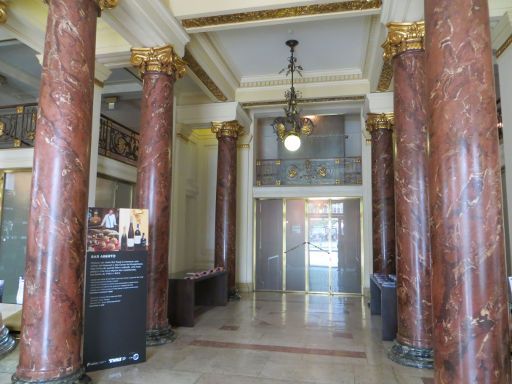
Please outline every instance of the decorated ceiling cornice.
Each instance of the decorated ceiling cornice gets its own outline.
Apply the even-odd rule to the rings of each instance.
[[[215,26],[229,24],[234,24],[247,22],[268,20],[289,18],[303,16],[317,15],[355,11],[374,10],[380,9],[382,5],[382,0],[355,0],[351,1],[339,2],[324,4],[320,4],[274,9],[230,14],[214,16],[185,19],[182,20],[183,27],[187,29]]]
[[[365,100],[365,96],[341,96],[339,97],[313,98],[304,98],[300,99],[300,102],[303,106],[304,104],[338,102],[360,102]],[[241,103],[242,108],[246,109],[251,108],[258,107],[271,106],[284,105],[286,101],[282,100],[276,100],[272,101],[251,102]]]
[[[220,89],[206,72],[195,59],[190,52],[186,48],[185,52],[184,59],[187,64],[189,68],[215,97],[218,100],[223,102],[228,100],[226,96]]]

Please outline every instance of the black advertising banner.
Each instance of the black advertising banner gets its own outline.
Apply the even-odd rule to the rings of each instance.
[[[148,210],[132,209],[119,209],[89,208],[87,244],[84,326],[84,364],[87,371],[91,371],[138,363],[146,361],[146,342],[145,338],[146,324],[146,273],[148,226]]]

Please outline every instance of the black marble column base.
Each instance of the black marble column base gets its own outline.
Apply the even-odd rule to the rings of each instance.
[[[10,334],[8,328],[4,326],[2,330],[0,332],[0,359],[1,359],[7,355],[14,349],[16,345],[16,341],[14,339]]]
[[[176,335],[169,325],[166,327],[161,329],[151,330],[146,330],[146,346],[155,346],[162,345],[167,343],[172,342],[176,339]]]
[[[395,343],[392,347],[388,354],[388,358],[393,361],[401,365],[417,368],[426,369],[433,369],[434,362],[432,349],[418,348],[413,347],[402,344],[397,341]]]
[[[92,379],[86,375],[83,368],[73,374],[66,376],[66,377],[48,380],[27,380],[21,379],[16,377],[16,373],[12,376],[11,381],[12,384],[87,384],[92,383]]]
[[[233,288],[229,290],[228,297],[228,301],[240,301],[241,299],[241,297],[237,288]]]

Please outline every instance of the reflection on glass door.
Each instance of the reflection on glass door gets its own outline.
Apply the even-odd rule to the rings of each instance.
[[[256,289],[265,290],[282,290],[282,266],[283,244],[283,199],[269,199],[267,200],[257,200],[256,209],[257,216],[256,227],[256,237],[257,241],[256,246]]]
[[[333,292],[356,293],[361,293],[361,256],[360,203],[359,199],[345,199],[343,200],[333,200],[331,203],[332,252],[334,261],[331,267],[331,288]]]
[[[331,239],[330,221],[329,212],[330,214],[329,200],[311,200],[307,202],[308,212],[307,222],[308,230],[308,261],[309,283],[309,291],[318,292],[329,292],[331,284],[329,271],[332,263],[331,244],[330,237]]]
[[[31,184],[32,173],[29,171],[17,171],[15,172],[0,172],[0,178],[3,178],[3,187],[0,182],[0,195],[3,195],[2,205],[0,210],[1,214],[0,231],[0,280],[4,281],[3,300],[4,303],[16,303],[19,286],[19,278],[24,275],[28,223],[30,202]]]
[[[271,290],[299,291],[329,293],[348,293],[361,294],[361,227],[360,198],[341,198],[337,199],[280,199],[256,200],[256,258],[255,273],[256,289]]]

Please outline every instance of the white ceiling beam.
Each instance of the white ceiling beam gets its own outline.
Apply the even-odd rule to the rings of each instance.
[[[195,127],[196,128],[203,128],[210,127],[212,122],[223,122],[236,120],[242,127],[248,131],[252,122],[252,120],[245,110],[244,110],[238,102],[228,102],[224,103],[217,103],[181,106],[177,106],[177,122]]]
[[[129,83],[114,83],[106,84],[103,89],[102,93],[105,94],[117,94],[117,95],[125,93],[141,92],[142,90],[142,84],[137,82],[131,82]]]
[[[13,78],[18,81],[23,83],[23,84],[27,85],[31,88],[37,93],[39,89],[40,85],[40,79],[27,73],[12,65],[0,60],[0,73],[7,77]]]
[[[126,41],[134,47],[150,47],[171,44],[174,48],[178,55],[183,56],[185,45],[191,40],[177,19],[172,15],[169,8],[163,4],[161,0],[148,0],[144,1],[136,0],[124,0],[119,2],[117,7],[103,13],[102,19],[121,35]]]
[[[224,94],[228,100],[234,100],[236,90],[239,86],[239,83],[233,74],[231,70],[226,64],[220,53],[217,50],[206,35],[194,35],[187,47],[187,49],[201,67],[215,84]],[[204,85],[196,75],[191,77],[202,90]]]
[[[41,25],[41,18],[31,7],[27,7],[27,3],[22,1],[16,1],[8,3],[8,15],[6,23],[0,26],[0,29],[6,30],[8,34],[17,39],[37,52],[41,54],[44,50],[45,24]]]

